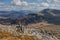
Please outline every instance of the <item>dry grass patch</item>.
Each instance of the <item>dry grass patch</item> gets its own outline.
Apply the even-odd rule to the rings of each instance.
[[[0,31],[0,40],[40,40],[36,37],[28,36],[26,35],[14,36],[11,34],[7,32],[4,32]]]

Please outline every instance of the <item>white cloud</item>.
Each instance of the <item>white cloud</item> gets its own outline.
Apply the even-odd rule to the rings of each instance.
[[[4,7],[2,6],[6,4],[4,3],[0,2],[0,7]]]
[[[40,4],[43,6],[48,7],[50,5],[48,3],[44,3],[44,2]]]
[[[20,0],[13,0],[14,4],[18,5],[22,5],[21,4]]]
[[[52,2],[54,0],[47,0],[48,3]]]
[[[56,9],[60,10],[60,5],[58,4],[50,4],[49,8],[52,9]]]
[[[56,2],[60,2],[60,0],[53,0]]]
[[[47,0],[48,3],[55,2],[60,2],[60,0]]]
[[[43,3],[39,4],[34,2],[33,3],[29,3],[25,1],[20,2],[22,1],[20,0],[13,0],[13,4],[21,6],[26,6],[32,8],[39,8],[37,7],[41,8],[39,7],[46,7],[50,5],[47,3]]]
[[[27,6],[29,4],[25,1],[21,2],[20,0],[13,0],[13,3],[17,5]]]
[[[0,5],[3,5],[5,3],[0,2]]]
[[[13,10],[18,10],[16,11],[21,10],[27,10],[31,9],[29,10],[34,9],[39,9],[37,10],[41,9],[41,10],[45,8],[48,8],[50,5],[50,8],[55,8],[59,8],[60,6],[60,5],[56,4],[50,4],[46,2],[42,2],[41,4],[35,3],[29,3],[25,1],[22,1],[22,2],[19,0],[12,0],[12,4],[10,5],[6,5],[5,3],[1,3],[0,1],[0,10],[8,10],[6,11]],[[51,0],[49,0],[49,2],[53,1]],[[12,5],[13,4],[15,5]],[[48,0],[47,0],[47,1],[48,1]],[[59,6],[59,7],[58,7],[58,6]]]
[[[29,3],[26,1],[22,1],[21,3],[21,0],[13,0],[13,2],[12,0],[13,4],[23,6],[35,5],[37,6],[37,3]]]
[[[15,11],[22,10],[26,10],[39,9],[43,9],[44,7],[44,6],[48,6],[48,4],[46,3],[44,4],[43,2],[41,5],[37,3],[29,3],[25,1],[21,2],[20,0],[13,0],[12,4],[10,5],[6,5],[5,3],[0,3],[0,10],[10,11],[11,10],[17,10]],[[14,4],[16,5],[11,5],[13,4]],[[42,4],[43,6],[41,6]]]

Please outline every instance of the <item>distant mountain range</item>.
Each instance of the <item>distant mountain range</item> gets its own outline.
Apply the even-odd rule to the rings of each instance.
[[[50,23],[56,24],[60,24],[60,10],[52,9],[45,9],[40,12],[40,13],[44,14],[45,20],[49,22]]]
[[[21,20],[26,20],[22,22],[26,22],[27,24],[31,23],[35,23],[39,22],[46,21],[49,23],[56,24],[56,25],[60,25],[60,10],[50,9],[45,9],[39,12],[31,13]]]
[[[0,11],[0,18],[19,18],[24,16],[27,15],[27,14],[32,12],[33,11],[26,10],[23,10],[19,11]]]
[[[53,16],[60,16],[60,10],[52,9],[45,9],[40,12],[41,13],[42,13],[46,15],[46,16],[50,16],[48,15]]]
[[[8,23],[15,24],[18,20],[22,22],[24,24],[29,24],[36,23],[44,21],[47,21],[48,23],[57,24],[55,25],[60,25],[60,10],[52,9],[45,9],[39,12],[26,11],[18,11],[20,12],[13,11],[7,12],[9,11],[0,11],[0,16],[2,16],[0,20],[0,23],[2,24],[6,23],[5,24],[7,23],[8,25]],[[5,17],[9,17],[6,19],[2,19],[3,15]],[[14,20],[14,18],[15,18],[15,19]],[[16,20],[16,18],[17,18],[17,19]]]

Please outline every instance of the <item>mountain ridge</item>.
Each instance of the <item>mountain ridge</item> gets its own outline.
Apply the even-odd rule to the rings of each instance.
[[[47,21],[48,23],[51,23],[51,24],[56,24],[56,25],[59,25],[60,24],[60,16],[56,16],[60,14],[60,10],[55,10],[55,9],[45,9],[39,12],[30,12],[30,11],[28,11],[27,12],[25,11],[25,12],[21,11],[22,13],[18,13],[18,14],[22,14],[23,13],[23,15],[21,15],[21,18],[20,15],[16,15],[17,13],[12,12],[13,13],[13,15],[10,13],[11,15],[10,15],[10,18],[7,18],[7,19],[2,19],[1,17],[0,21],[3,21],[3,23],[7,22],[7,23],[9,22],[10,23],[12,22],[12,23],[15,23],[16,21],[18,21],[18,20],[21,21],[23,24],[32,24],[32,23],[38,23],[38,22]],[[4,22],[4,20],[8,20]],[[26,15],[25,13],[27,13]],[[9,15],[7,17],[9,17]],[[56,12],[56,11],[58,11]],[[50,11],[50,12],[49,12]],[[52,12],[52,13],[51,13]],[[57,13],[58,12],[58,13]],[[13,16],[13,17],[12,16]],[[12,17],[12,18],[11,17]]]

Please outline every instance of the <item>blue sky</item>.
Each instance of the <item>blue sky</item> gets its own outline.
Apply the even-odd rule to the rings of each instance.
[[[0,2],[7,3],[5,4],[10,4],[11,0],[0,0]]]
[[[22,0],[20,1],[25,1],[29,3],[34,3],[32,2],[38,3],[47,2],[47,0]],[[12,0],[0,0],[0,2],[7,3],[5,4],[10,4]]]
[[[52,2],[49,2],[51,5],[51,3],[55,3],[60,4],[60,1],[59,0],[19,0],[21,1],[25,1],[29,3],[34,3],[32,2],[37,3],[47,2],[48,3],[48,1],[50,1]],[[0,0],[0,2],[7,4],[11,4],[11,1],[14,1],[12,0]]]
[[[47,0],[22,0],[20,1],[25,1],[30,3],[35,2],[36,3],[47,2]],[[8,4],[13,0],[0,0],[0,2],[8,3]],[[54,0],[52,0],[52,1],[53,1]]]
[[[60,9],[60,0],[0,0],[0,10],[28,10],[28,9],[32,10],[35,9],[33,10],[37,9],[37,10],[41,9],[41,10],[45,8],[49,8]],[[4,6],[1,6],[2,5]],[[34,6],[31,6],[32,5]]]
[[[33,2],[37,3],[46,2],[46,0],[42,1],[44,0],[22,0],[20,1],[25,1],[29,3],[33,3]],[[0,2],[7,3],[5,4],[10,4],[12,0],[0,0]]]

